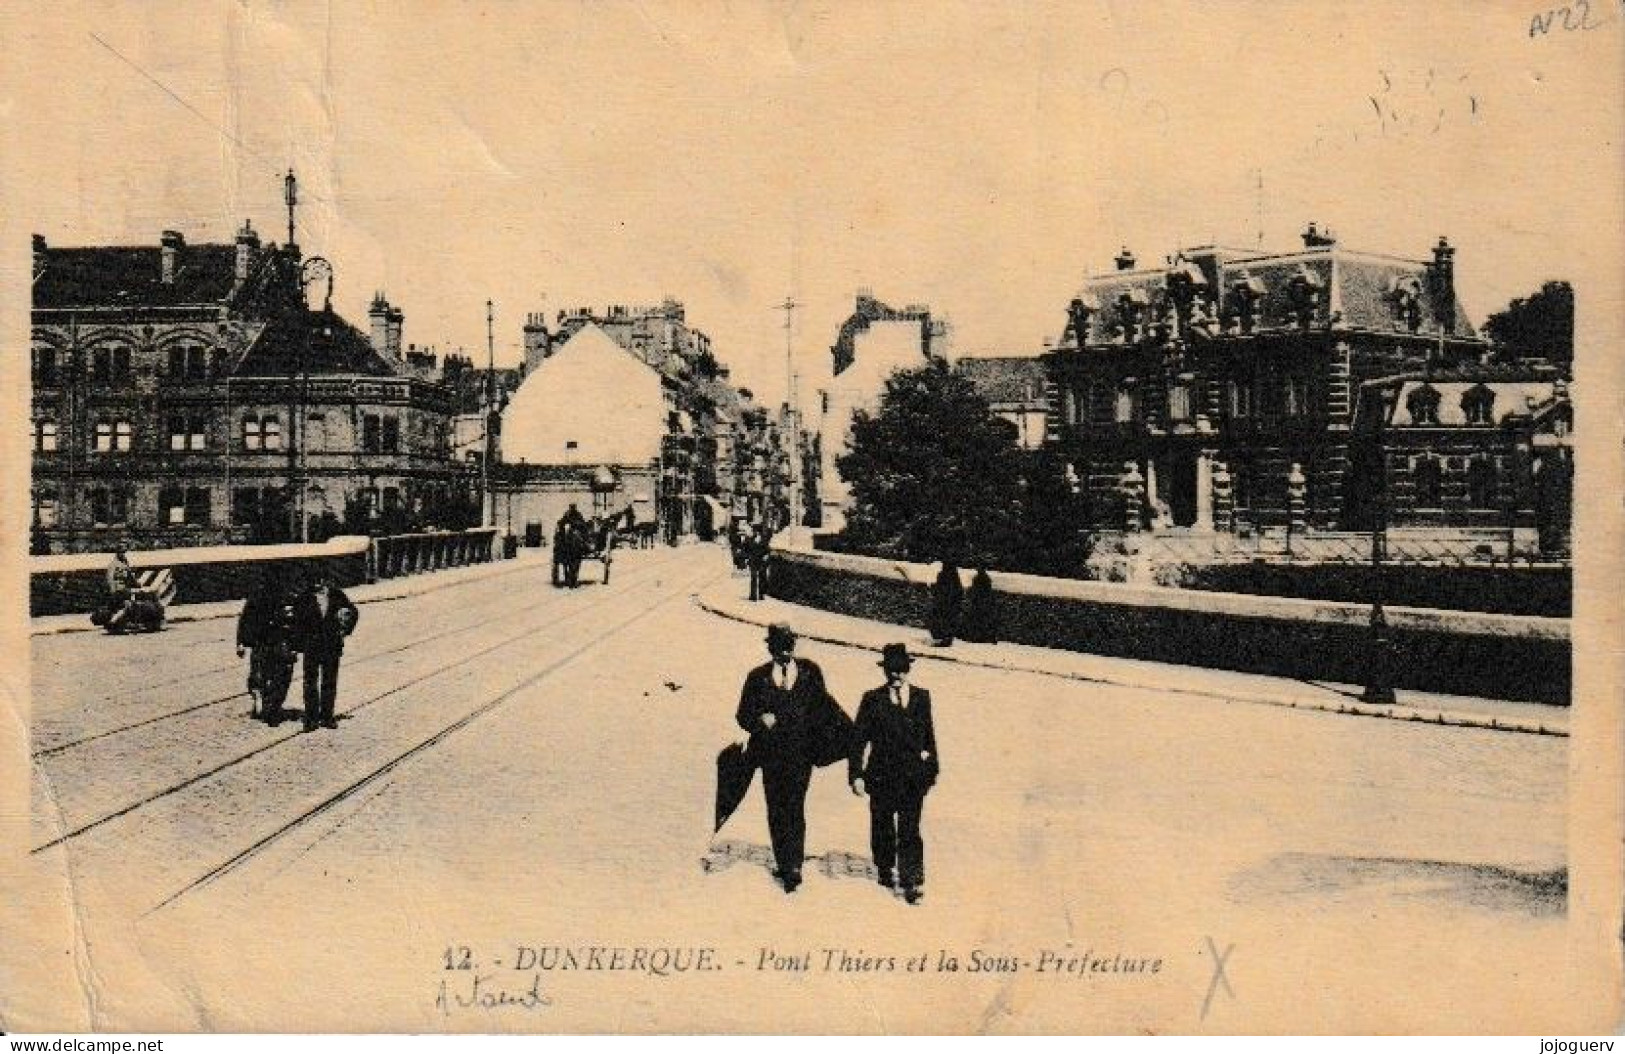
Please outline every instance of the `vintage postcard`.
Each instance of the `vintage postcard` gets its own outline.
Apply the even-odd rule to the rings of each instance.
[[[4,568],[1,1029],[8,1032],[821,1033],[1600,1033],[1620,1027],[1625,761],[1621,624],[1625,9],[1613,1],[1453,3],[418,2],[11,5],[4,26]]]

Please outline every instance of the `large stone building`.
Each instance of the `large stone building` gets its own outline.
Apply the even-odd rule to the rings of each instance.
[[[232,244],[188,244],[180,232],[166,231],[157,245],[57,248],[34,236],[32,338],[32,546],[35,552],[78,552],[298,539],[445,518],[458,516],[461,478],[448,459],[450,397],[443,386],[413,375],[398,355],[399,311],[377,335],[382,348],[330,309],[332,269],[321,258],[305,258],[296,244],[266,245],[246,222]],[[307,306],[306,291],[314,292],[321,306]]]
[[[820,522],[825,530],[837,530],[844,525],[845,510],[850,499],[849,488],[836,469],[836,459],[845,451],[855,411],[873,412],[877,408],[887,380],[897,370],[924,366],[933,358],[947,357],[947,323],[933,318],[929,309],[921,304],[894,310],[864,289],[856,295],[853,313],[844,321],[831,348],[832,377],[819,393],[818,470],[816,489],[822,506]]]
[[[1427,260],[1351,251],[1311,224],[1298,251],[1274,253],[1206,247],[1185,250],[1160,267],[1138,268],[1127,250],[1117,259],[1117,270],[1091,277],[1071,305],[1063,341],[1045,357],[1051,378],[1049,439],[1071,458],[1081,486],[1086,487],[1097,526],[1131,532],[1245,535],[1361,530],[1371,526],[1385,477],[1389,526],[1451,532],[1470,543],[1475,532],[1532,543],[1536,528],[1528,432],[1557,428],[1566,418],[1567,396],[1554,370],[1529,363],[1489,367],[1489,346],[1475,331],[1455,292],[1454,250],[1442,237]]]

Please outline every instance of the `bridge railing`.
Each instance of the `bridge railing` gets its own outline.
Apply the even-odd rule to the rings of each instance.
[[[489,562],[499,557],[497,530],[494,526],[466,530],[373,537],[369,557],[370,575],[374,580],[401,577],[449,568]]]

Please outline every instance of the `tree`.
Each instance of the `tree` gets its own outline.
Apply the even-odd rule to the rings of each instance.
[[[1563,365],[1571,364],[1573,356],[1574,303],[1572,286],[1566,281],[1549,281],[1537,292],[1526,298],[1515,298],[1504,311],[1490,315],[1485,324],[1486,335],[1497,348],[1497,356],[1501,358],[1541,357]]]
[[[1081,480],[1070,474],[1068,462],[1050,449],[1040,449],[1033,456],[1024,475],[1021,548],[1010,563],[1013,569],[1035,574],[1059,577],[1081,577],[1092,549],[1092,524],[1086,490]]]
[[[980,562],[1005,567],[1021,536],[1021,457],[1011,425],[995,416],[969,380],[936,361],[924,367],[895,373],[888,380],[877,412],[855,411],[847,452],[837,457],[836,468],[851,487],[852,507],[845,534],[854,547],[920,561],[951,559],[963,566]]]

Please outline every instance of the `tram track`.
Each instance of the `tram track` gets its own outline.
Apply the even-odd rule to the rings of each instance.
[[[30,756],[36,760],[55,757],[77,748],[131,731],[214,707],[249,698],[246,689],[234,692],[109,728],[34,750]],[[483,628],[489,624],[483,617],[390,647],[346,657],[344,666],[348,669],[403,653],[419,646]],[[239,662],[149,686],[143,692],[150,695],[162,689],[212,676],[232,675],[241,677],[243,665]],[[633,582],[644,580],[655,571],[669,564],[670,560],[633,571]],[[525,609],[521,614],[530,614],[550,604],[541,602]],[[228,636],[210,638],[202,643],[218,643],[232,639]],[[111,697],[105,697],[90,706],[111,701]]]
[[[578,605],[570,605],[553,617],[538,623],[530,623],[492,643],[374,694],[340,712],[343,716],[353,715],[501,650],[532,638],[539,631],[603,608],[634,591],[649,578],[656,576],[666,565],[662,563],[636,573],[634,577],[618,581],[614,590]],[[31,849],[30,854],[37,854],[65,845],[148,806],[202,783],[255,757],[299,739],[298,732],[291,732],[234,755],[215,765],[157,789],[115,809],[97,814],[95,819],[82,823]],[[532,614],[547,604],[539,604],[528,609]],[[694,579],[684,578],[685,589]]]
[[[704,575],[690,577],[681,588],[616,623],[483,702],[473,710],[383,762],[196,877],[143,913],[143,917],[157,913],[241,867],[277,842],[346,801],[415,758],[431,750],[455,734],[496,709],[519,693],[533,687],[630,626],[652,615],[665,605],[685,598],[690,587],[718,573],[708,570]]]

